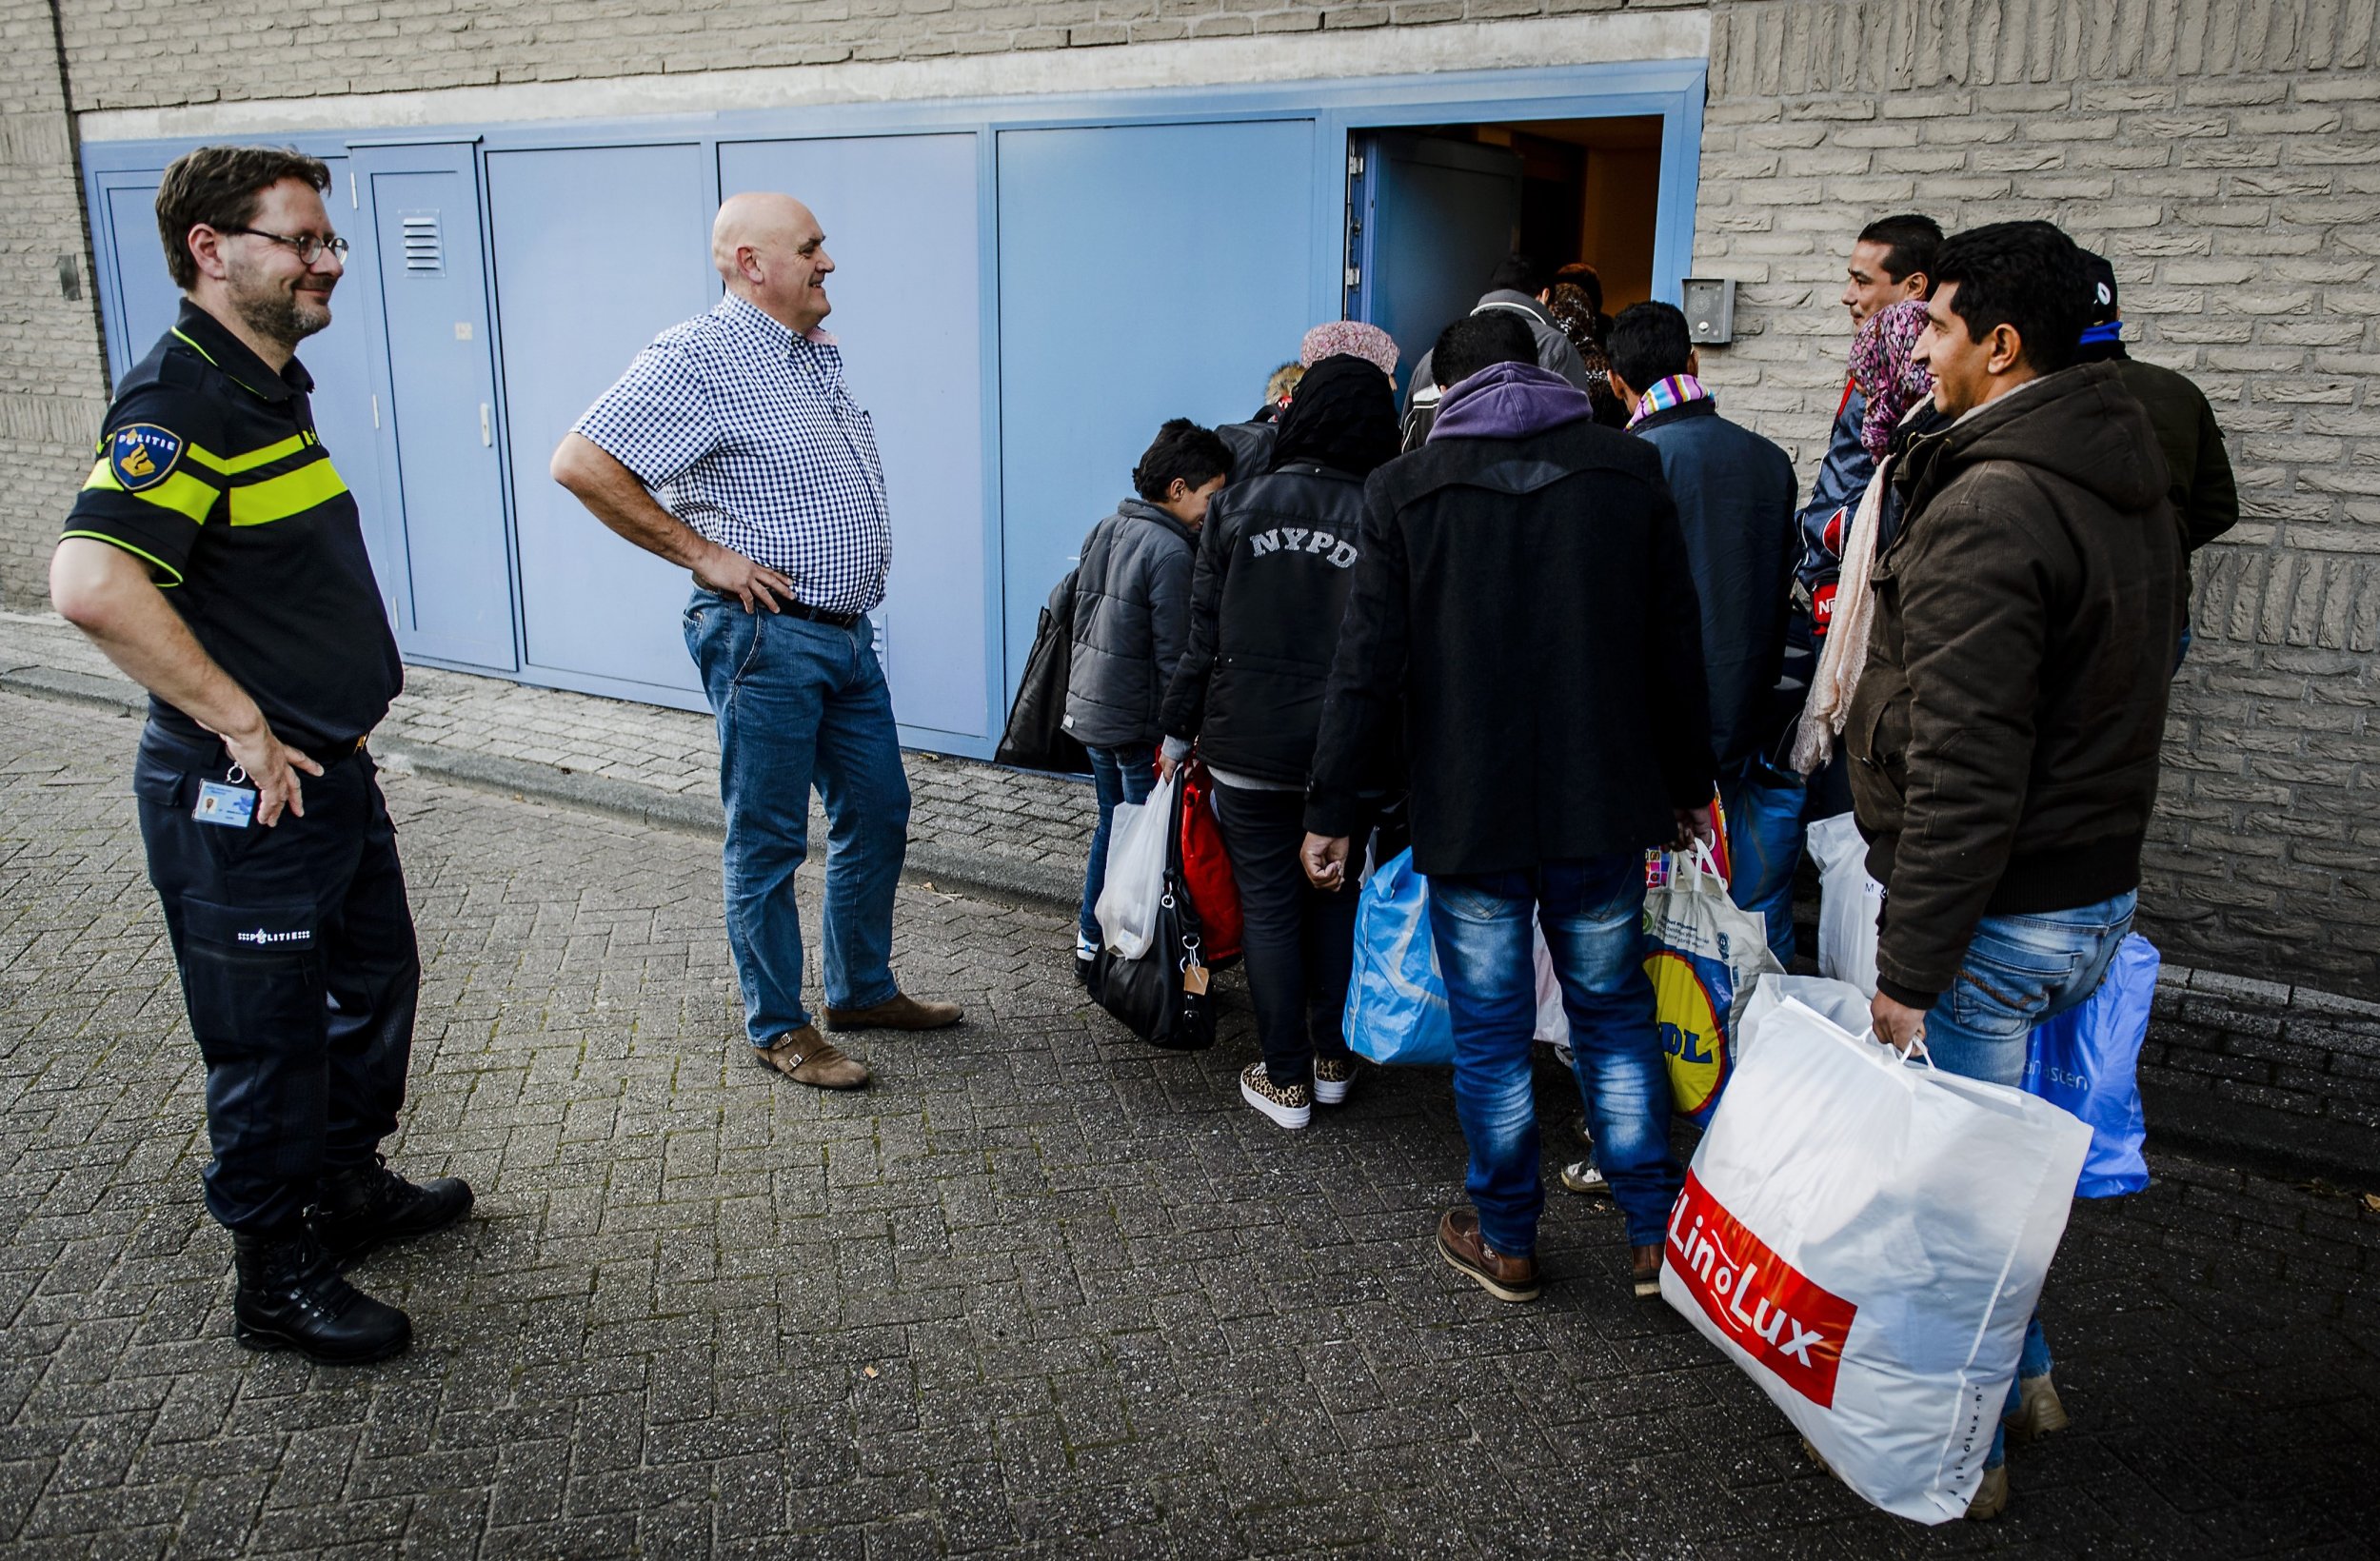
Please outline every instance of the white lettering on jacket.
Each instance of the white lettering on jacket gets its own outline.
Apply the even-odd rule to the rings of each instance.
[[[1352,543],[1340,540],[1333,532],[1299,528],[1277,528],[1249,534],[1251,557],[1260,557],[1281,551],[1285,543],[1290,551],[1327,556],[1327,562],[1341,569],[1350,568],[1359,556],[1359,549]]]

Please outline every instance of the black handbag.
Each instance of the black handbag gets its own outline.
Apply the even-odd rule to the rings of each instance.
[[[1150,949],[1139,958],[1127,959],[1103,946],[1096,957],[1088,988],[1096,1001],[1145,1041],[1169,1050],[1200,1050],[1214,1044],[1216,1024],[1211,989],[1212,969],[1203,958],[1200,923],[1184,887],[1180,850],[1182,788],[1177,786],[1172,818],[1167,832],[1168,849],[1162,894]]]
[[[1089,773],[1091,763],[1083,745],[1063,729],[1069,675],[1076,572],[1068,571],[1041,612],[1024,673],[995,755],[997,763],[1026,769],[1073,774]]]

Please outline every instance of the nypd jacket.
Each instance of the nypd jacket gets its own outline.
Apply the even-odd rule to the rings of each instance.
[[[1871,843],[1867,870],[1888,891],[1878,954],[1879,987],[1897,1001],[1925,1008],[1953,984],[1976,924],[1986,915],[2041,913],[2087,906],[2137,887],[2142,845],[2155,794],[2176,623],[2179,533],[2167,494],[2166,464],[2149,418],[2111,364],[2087,364],[2049,375],[1917,441],[1894,466],[1909,502],[1901,531],[1876,559],[1870,654],[1844,727],[1858,824]]]
[[[1356,478],[1314,463],[1294,461],[1275,472],[1225,487],[1211,504],[1191,590],[1189,642],[1163,701],[1162,725],[1169,736],[1196,739],[1205,761],[1220,770],[1302,788],[1307,780],[1328,676],[1359,550],[1364,488]]]
[[[1160,702],[1186,642],[1188,597],[1196,545],[1195,533],[1158,505],[1131,497],[1085,537],[1077,572],[1064,731],[1087,747],[1113,748],[1156,743]]]

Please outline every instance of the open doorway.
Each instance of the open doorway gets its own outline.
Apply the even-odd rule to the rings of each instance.
[[[1547,271],[1579,261],[1597,267],[1606,316],[1652,296],[1660,174],[1662,119],[1645,115],[1358,129],[1350,131],[1345,313],[1387,329],[1400,346],[1399,391],[1411,367],[1447,324],[1472,310],[1499,262],[1516,249],[1537,260]]]

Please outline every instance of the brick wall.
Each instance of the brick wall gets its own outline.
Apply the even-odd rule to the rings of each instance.
[[[50,541],[86,470],[106,402],[104,373],[50,11],[40,0],[0,0],[0,606],[29,610],[44,603]],[[60,257],[70,257],[79,301],[66,300],[60,278]]]
[[[1706,364],[1729,408],[1814,463],[1840,386],[1847,330],[1835,298],[1848,239],[1869,216],[1914,205],[1954,227],[2012,215],[2049,216],[2115,259],[2137,352],[2196,377],[2229,432],[2249,518],[2199,561],[2193,656],[2177,685],[2164,796],[2152,848],[2146,916],[2178,962],[2380,996],[2380,731],[2371,722],[2380,626],[2380,89],[2372,0],[1709,0],[1715,30],[1695,269],[1741,279],[1737,344]],[[78,110],[1096,45],[1236,32],[1395,26],[1655,6],[1658,0],[1343,0],[1319,6],[1240,0],[727,0],[627,8],[603,0],[389,0],[313,13],[245,0],[60,0]],[[87,306],[58,303],[54,254],[79,248],[46,10],[0,0],[10,49],[0,168],[14,223],[0,252],[1,598],[21,607],[39,598],[37,563],[76,476],[100,388]]]
[[[1847,326],[1836,299],[1847,243],[1866,217],[1914,207],[1954,228],[2007,217],[2047,217],[2114,261],[2134,353],[2190,373],[2213,402],[2242,486],[2243,524],[2199,558],[2192,658],[2177,683],[2143,904],[2150,930],[2179,962],[2371,995],[2380,989],[2380,730],[2371,714],[2380,694],[2380,86],[2372,6],[2209,0],[1742,0],[1716,8],[1696,249],[1698,269],[1740,279],[1737,344],[1705,365],[1728,405],[1814,464],[1842,383]]]

